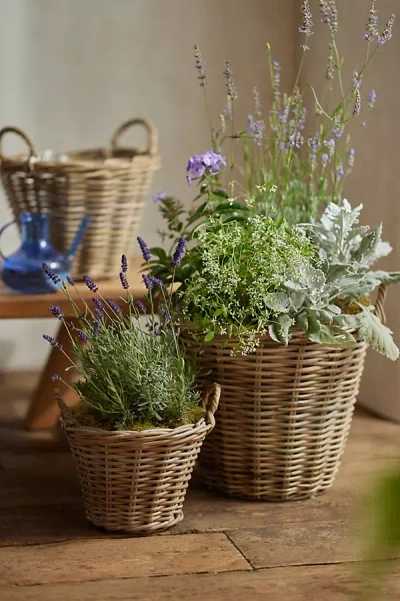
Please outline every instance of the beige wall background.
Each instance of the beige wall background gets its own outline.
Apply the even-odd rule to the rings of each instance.
[[[12,124],[22,126],[41,149],[75,149],[106,144],[117,125],[128,117],[139,116],[151,119],[159,129],[163,168],[157,175],[152,191],[163,188],[189,202],[194,191],[187,186],[185,169],[188,157],[192,154],[206,151],[210,147],[201,91],[198,85],[193,56],[193,43],[200,43],[207,64],[208,88],[213,112],[216,119],[225,99],[223,73],[225,58],[230,58],[234,67],[243,118],[252,108],[252,87],[257,83],[263,96],[267,96],[265,40],[282,49],[280,55],[287,78],[291,77],[294,46],[293,33],[297,24],[293,0],[114,0],[3,0],[0,4],[0,73],[2,92],[0,96],[0,126]],[[0,321],[0,369],[40,368],[49,349],[41,337],[42,332],[53,333],[55,324],[50,320]],[[162,225],[150,195],[142,221],[141,235],[153,244],[157,241],[157,228]],[[5,253],[18,248],[17,233],[9,233],[1,242]],[[0,224],[10,220],[11,215],[2,196],[0,202]],[[11,136],[5,145],[7,152],[17,152],[24,147]],[[126,141],[141,143],[142,139],[127,134]]]
[[[51,148],[58,150],[106,144],[112,132],[121,121],[132,116],[141,116],[153,120],[159,129],[163,168],[157,175],[152,191],[163,188],[190,202],[192,191],[185,182],[185,164],[191,154],[205,151],[209,145],[201,92],[197,84],[192,54],[193,44],[199,42],[207,65],[208,89],[215,120],[224,101],[223,60],[230,57],[234,68],[241,114],[244,120],[252,105],[251,90],[256,83],[263,99],[269,96],[264,42],[270,42],[281,65],[285,84],[292,79],[299,46],[297,31],[301,0],[55,0],[2,0],[0,7],[0,71],[2,86],[0,101],[0,125],[20,125],[31,135],[40,149]],[[347,195],[352,204],[364,203],[364,222],[374,224],[383,220],[385,236],[396,249],[381,267],[400,268],[399,187],[400,154],[397,149],[400,124],[399,99],[400,30],[395,24],[395,36],[377,55],[363,83],[364,95],[373,86],[378,94],[376,109],[368,116],[366,129],[355,128],[356,165],[347,187]],[[54,325],[50,320],[0,321],[0,369],[40,368],[48,350],[41,338],[42,332],[52,333]],[[400,418],[399,388],[400,366],[379,357],[374,353],[369,358],[361,395],[362,402]],[[370,0],[338,0],[340,26],[339,45],[345,56],[346,77],[350,78],[353,69],[361,65],[365,50],[363,35]],[[324,76],[328,38],[319,18],[318,0],[310,0],[318,34],[310,39],[311,50],[305,68],[305,80],[319,82]],[[140,234],[152,243],[157,242],[157,228],[162,225],[149,195]],[[388,320],[400,344],[399,289],[391,289],[388,301]],[[377,0],[381,28],[391,12],[400,12],[400,0]],[[2,247],[7,253],[17,247],[17,237],[15,233],[3,238]],[[0,224],[11,218],[3,197],[0,197]],[[5,147],[8,152],[20,151],[22,145],[10,137]],[[141,143],[140,137],[131,136],[127,141]]]

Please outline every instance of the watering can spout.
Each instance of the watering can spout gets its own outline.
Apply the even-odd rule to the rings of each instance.
[[[66,255],[67,261],[72,261],[82,241],[88,225],[90,221],[90,216],[83,217],[71,246]]]

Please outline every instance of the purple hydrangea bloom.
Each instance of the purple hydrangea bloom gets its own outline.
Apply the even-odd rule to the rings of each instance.
[[[225,158],[219,154],[212,151],[208,151],[201,155],[194,155],[190,157],[187,166],[187,180],[190,185],[192,180],[199,179],[205,175],[215,174],[219,173],[221,166],[225,166],[226,164]]]
[[[48,277],[52,280],[54,284],[59,284],[61,280],[60,279],[55,273],[46,263],[42,263],[42,266],[43,270]]]
[[[160,190],[153,195],[153,199],[155,203],[159,203],[165,200],[166,198],[166,194],[164,190]]]
[[[120,272],[119,276],[120,278],[121,284],[123,288],[123,289],[127,290],[129,288],[129,284],[126,277],[124,272]]]
[[[49,309],[52,313],[54,317],[59,318],[57,319],[61,319],[65,316],[61,313],[60,307],[55,305],[51,305]]]
[[[181,264],[182,259],[185,253],[186,245],[187,242],[185,238],[179,238],[177,245],[172,258],[171,265],[174,267],[179,267]]]
[[[146,243],[141,237],[137,237],[137,240],[141,250],[143,258],[145,261],[149,261],[151,257],[151,254],[148,247]]]
[[[121,307],[116,303],[112,300],[108,300],[107,302],[111,309],[116,313],[121,313],[122,311]]]
[[[44,333],[43,338],[50,343],[50,345],[56,349],[60,350],[62,349],[62,345],[53,337],[45,334]]]
[[[59,375],[55,374],[49,378],[53,381],[61,380],[61,377]]]
[[[83,278],[84,281],[88,288],[91,292],[95,293],[98,291],[98,287],[91,279],[88,275],[84,275]]]
[[[127,258],[125,254],[123,254],[121,258],[121,269],[123,273],[126,273],[128,269],[128,263]]]

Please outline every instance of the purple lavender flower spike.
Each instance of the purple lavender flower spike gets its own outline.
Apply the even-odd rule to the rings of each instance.
[[[163,286],[164,285],[162,280],[157,278],[153,276],[149,276],[149,277],[153,284],[154,288],[162,288]]]
[[[94,312],[99,319],[103,319],[104,317],[104,313],[100,309],[96,307],[94,310]]]
[[[348,155],[348,164],[351,169],[354,165],[355,159],[355,151],[354,149],[350,149]]]
[[[223,73],[225,77],[226,81],[226,85],[228,97],[232,100],[234,100],[237,98],[237,94],[235,86],[233,79],[233,72],[231,66],[231,64],[229,60],[225,60],[225,69]]]
[[[344,175],[344,171],[343,166],[340,165],[337,169],[337,175],[338,179],[341,179]]]
[[[361,109],[361,96],[360,92],[358,88],[357,87],[355,91],[356,95],[355,100],[355,105],[353,111],[353,115],[354,117],[358,117],[360,113]]]
[[[100,326],[100,322],[97,320],[96,319],[93,323],[93,333],[94,337],[97,337],[99,333]]]
[[[162,308],[162,312],[164,317],[164,324],[166,324],[170,322],[171,320],[171,315],[167,308]]]
[[[61,380],[61,377],[59,375],[55,374],[53,375],[52,375],[50,379],[53,381]]]
[[[261,146],[263,138],[264,126],[264,121],[260,120],[256,120],[253,115],[249,114],[248,117],[248,124],[247,131],[251,137],[253,137],[256,141],[257,145]]]
[[[185,238],[179,238],[175,251],[172,258],[171,265],[174,267],[179,267],[181,264],[182,259],[185,253],[186,245],[187,242]]]
[[[43,270],[48,277],[52,280],[54,284],[59,284],[61,280],[60,279],[55,273],[46,263],[42,263],[42,266]]]
[[[70,275],[67,275],[67,278],[66,278],[68,282],[72,287],[73,285],[74,287],[75,283],[73,279]]]
[[[313,25],[312,20],[312,15],[309,4],[309,0],[303,0],[301,11],[301,27],[299,28],[299,32],[304,35],[309,36],[313,34],[312,29]]]
[[[58,350],[62,350],[62,346],[54,337],[44,334],[43,337],[45,340],[49,342],[51,346]]]
[[[88,275],[84,275],[83,278],[84,281],[88,288],[91,292],[95,293],[98,291],[98,287],[91,279]]]
[[[49,310],[52,312],[53,316],[59,319],[61,319],[65,316],[61,313],[60,307],[55,305],[53,305],[49,307]]]
[[[88,337],[83,330],[77,330],[78,336],[83,342],[87,343],[88,341]]]
[[[128,269],[128,263],[127,258],[125,254],[124,253],[121,257],[121,269],[123,273],[126,273]]]
[[[100,310],[104,309],[104,305],[100,299],[96,297],[92,297],[94,298],[92,299],[98,309]]]
[[[122,311],[121,307],[116,303],[112,300],[108,300],[107,302],[111,309],[116,313],[121,313]]]
[[[149,261],[151,258],[151,254],[148,247],[146,243],[141,237],[137,237],[137,240],[141,250],[143,258],[145,261]]]
[[[200,84],[201,87],[204,87],[205,83],[206,75],[205,77],[204,69],[206,65],[205,61],[204,61],[200,51],[199,47],[196,43],[194,46],[195,66],[198,71],[198,77]]]
[[[154,286],[154,284],[151,277],[150,276],[146,274],[142,274],[142,277],[147,290],[152,290]]]
[[[120,278],[121,284],[123,288],[123,289],[127,290],[129,288],[129,284],[126,277],[124,272],[120,272],[119,276]]]
[[[159,336],[161,335],[161,331],[157,323],[155,323],[153,327],[153,331],[154,335]]]
[[[373,108],[376,102],[377,96],[376,92],[373,88],[369,94],[368,101],[368,106],[371,110]]]
[[[366,25],[366,29],[364,35],[364,39],[369,42],[373,42],[375,38],[379,38],[378,23],[378,16],[377,12],[375,8],[375,0],[372,0],[372,4],[369,13],[368,20]]]
[[[166,194],[165,191],[161,190],[160,190],[153,195],[153,199],[155,203],[159,203],[163,202],[166,198]]]
[[[379,36],[378,41],[378,45],[382,45],[391,39],[392,35],[392,31],[395,18],[395,14],[392,14],[381,35]]]
[[[325,153],[321,154],[321,161],[324,167],[326,167],[329,161],[329,155]]]
[[[138,307],[141,312],[145,314],[146,313],[146,309],[144,305],[140,300],[136,300],[135,303],[137,307]]]

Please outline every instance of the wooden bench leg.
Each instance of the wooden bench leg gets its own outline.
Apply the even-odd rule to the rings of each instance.
[[[74,370],[64,371],[70,364],[64,354],[58,350],[52,348],[51,352],[44,369],[41,375],[39,383],[32,398],[25,424],[25,428],[29,431],[41,429],[50,429],[55,426],[59,417],[59,411],[54,394],[54,389],[57,387],[61,392],[65,400],[67,405],[73,405],[78,399],[78,395],[62,382],[53,382],[50,377],[58,373],[66,382],[72,383],[74,375]],[[65,351],[70,355],[71,347],[71,342],[66,328],[61,324],[57,338]]]

